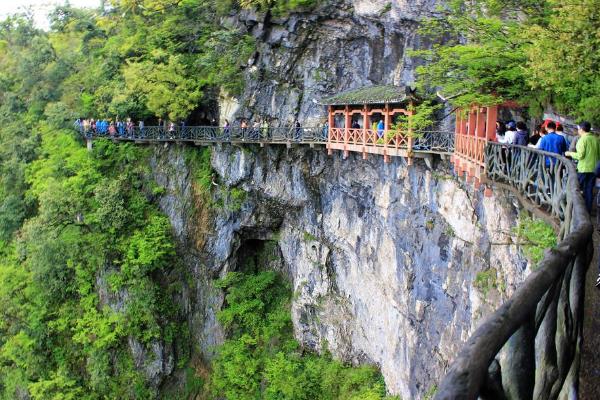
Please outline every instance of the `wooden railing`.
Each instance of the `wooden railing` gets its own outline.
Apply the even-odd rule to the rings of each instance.
[[[397,148],[404,149],[409,148],[409,135],[401,133],[397,131],[383,131],[358,129],[330,128],[329,142],[334,143],[354,145]],[[416,152],[429,152],[449,154],[454,151],[454,133],[449,131],[431,131],[415,131],[413,134],[412,150]]]
[[[112,135],[107,132],[93,131],[89,129],[81,134],[90,139],[101,138],[109,138],[117,140],[144,142],[167,142],[246,143],[301,143],[314,144],[337,143],[355,145],[404,149],[409,148],[409,139],[407,135],[392,131],[381,132],[374,130],[353,129],[317,127],[261,127],[255,128],[199,126],[182,127],[178,126],[171,129],[161,126],[149,126],[141,128],[136,126],[130,129],[124,128]],[[412,149],[416,152],[446,154],[452,153],[454,148],[454,133],[443,131],[422,131],[414,133]]]
[[[579,190],[576,171],[572,163],[563,157],[520,146],[508,146],[488,142],[485,153],[487,179],[495,186],[509,188],[523,203],[559,227],[559,244],[546,252],[544,258],[515,292],[498,310],[484,320],[468,340],[451,365],[435,396],[435,400],[506,399],[530,399],[551,400],[559,398],[577,398],[580,351],[582,332],[582,313],[585,275],[592,256],[592,226]]]
[[[455,139],[455,152],[467,160],[482,167],[485,165],[485,149],[487,141],[485,137],[478,137],[470,135],[456,134]]]

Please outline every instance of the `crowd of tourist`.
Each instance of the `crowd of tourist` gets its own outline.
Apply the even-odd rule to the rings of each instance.
[[[266,119],[256,119],[252,121],[243,118],[235,127],[226,119],[220,130],[213,119],[208,127],[216,128],[211,134],[213,139],[221,138],[227,140],[231,139],[232,135],[243,140],[251,140],[272,139],[274,135],[284,136],[289,139],[298,141],[303,139],[304,130],[297,120],[291,126],[274,128]],[[146,139],[146,127],[143,119],[136,123],[129,117],[124,121],[118,119],[114,120],[108,119],[84,119],[78,118],[74,124],[76,129],[83,132],[85,136],[101,136]],[[182,121],[178,123],[158,119],[159,134],[161,138],[185,138],[188,133],[186,123]],[[329,128],[327,122],[310,137],[321,140],[326,140]]]
[[[564,127],[551,120],[547,120],[542,124],[537,126],[533,135],[529,135],[526,124],[522,121],[518,122],[510,121],[506,124],[499,121],[496,126],[496,140],[500,143],[526,146],[568,157],[576,162],[579,182],[583,193],[587,209],[591,212],[593,203],[593,192],[596,182],[596,178],[600,178],[600,139],[591,129],[591,125],[588,121],[580,123],[577,128],[577,135],[571,139],[565,134]],[[547,167],[552,164],[552,157],[546,157],[545,162]]]
[[[567,150],[570,144],[569,137],[565,134],[563,125],[550,120],[548,120],[537,126],[534,133],[530,136],[526,123],[522,121],[517,122],[511,121],[506,123],[499,121],[496,124],[496,138],[499,143],[511,144],[531,147],[556,153],[564,154]],[[545,136],[546,139],[542,140]]]
[[[132,137],[135,135],[142,137],[145,135],[145,123],[143,120],[139,120],[136,125],[131,118],[127,118],[125,121],[117,119],[116,120],[108,119],[93,119],[95,118],[85,119],[79,118],[74,123],[75,127],[87,136],[92,135],[104,135],[114,137]],[[181,122],[178,124],[172,121],[164,121],[160,118],[157,125],[163,127],[165,131],[174,133],[178,127],[185,128],[185,122]]]
[[[524,122],[509,121],[509,123],[497,122],[496,129],[496,140],[500,143],[532,147],[540,150],[565,156],[575,162],[580,189],[582,192],[587,210],[591,215],[594,201],[594,189],[600,181],[600,139],[597,132],[593,131],[590,122],[581,122],[577,127],[577,135],[570,137],[565,134],[564,127],[551,120],[548,120],[536,127],[534,134],[530,135]],[[545,166],[550,167],[553,162],[553,158],[548,155],[545,159]],[[596,198],[597,205],[600,210],[600,189]],[[597,276],[596,287],[600,287],[600,275]],[[597,212],[597,216],[600,225],[600,211]]]
[[[571,138],[566,134],[562,125],[551,120],[547,120],[542,124],[538,125],[531,135],[524,121],[511,121],[506,122],[498,121],[496,125],[496,139],[499,143],[531,147],[548,152],[567,156],[577,163],[578,178],[584,195],[586,206],[590,212],[593,204],[593,192],[596,182],[596,178],[600,178],[600,138],[592,131],[590,122],[582,122],[578,127],[577,135]],[[95,119],[76,119],[75,126],[86,135],[104,135],[114,137],[145,137],[145,124],[142,119],[136,123],[129,117],[125,120]],[[243,140],[272,139],[273,131],[267,119],[258,118],[251,121],[242,118],[236,128],[236,134]],[[184,121],[178,123],[158,119],[158,126],[162,128],[159,133],[166,138],[173,138],[178,130],[183,130],[187,127]],[[291,126],[283,129],[289,139],[302,140],[303,130],[299,122],[295,121]],[[222,129],[223,139],[229,139],[234,128],[229,121],[225,119]],[[372,128],[381,138],[384,128],[383,120],[374,121]],[[317,134],[322,139],[326,139],[329,131],[329,124],[325,121]],[[352,129],[361,129],[360,124],[353,120]],[[551,157],[546,157],[546,166],[552,163]],[[216,121],[212,120],[212,124],[216,129]],[[600,194],[597,202],[600,204]]]

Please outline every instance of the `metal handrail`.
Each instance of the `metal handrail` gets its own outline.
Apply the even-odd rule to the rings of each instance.
[[[325,126],[311,127],[251,127],[243,128],[239,127],[193,126],[186,127],[176,126],[172,128],[161,126],[150,126],[142,127],[136,126],[128,129],[124,127],[111,136],[107,131],[101,132],[97,129],[93,131],[89,128],[86,132],[81,128],[81,133],[88,139],[107,138],[125,141],[152,142],[195,142],[218,143],[301,143],[324,144],[330,139],[328,130]],[[415,138],[414,152],[450,153],[454,152],[454,133],[449,131],[417,131],[412,134]],[[383,146],[385,139],[387,145],[397,140],[399,148],[407,148],[407,141],[387,136],[379,140],[376,131],[368,131],[372,137],[357,137],[364,133],[361,128],[352,139],[353,143],[375,146]],[[334,135],[333,141],[343,141],[344,128],[331,128]]]
[[[132,128],[119,130],[113,136],[106,132],[88,130],[81,133],[89,139],[100,138],[109,138],[127,141],[152,141],[169,142],[173,141],[206,142],[260,142],[277,143],[298,142],[325,143],[327,139],[327,134],[323,127],[250,127],[246,128],[236,127],[194,126],[185,127],[177,126],[172,128],[161,126],[151,126],[141,127],[137,126]]]
[[[574,341],[580,340],[581,309],[585,270],[591,261],[590,246],[593,229],[580,192],[575,168],[572,162],[562,156],[525,147],[488,143],[486,149],[486,173],[488,180],[507,187],[524,200],[545,211],[546,219],[558,221],[560,228],[558,246],[546,252],[544,258],[507,301],[481,324],[467,341],[457,356],[443,379],[435,396],[435,400],[466,400],[477,399],[482,393],[489,378],[488,369],[498,354],[507,344],[510,338],[534,318],[537,329],[545,321],[556,324],[556,313],[548,313],[553,296],[566,296],[573,302],[567,311],[573,323]],[[543,393],[543,398],[557,398],[558,392],[545,387],[543,382],[532,382],[537,393]],[[572,366],[578,374],[577,360],[561,360],[568,365],[561,369],[570,371]],[[567,376],[561,376],[561,387]]]

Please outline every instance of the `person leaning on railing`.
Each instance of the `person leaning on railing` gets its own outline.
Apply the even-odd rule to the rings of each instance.
[[[591,134],[591,126],[589,122],[582,122],[578,128],[578,133],[580,137],[577,143],[575,152],[566,152],[565,155],[578,161],[577,166],[579,184],[583,193],[587,210],[591,213],[593,201],[593,190],[596,178],[595,171],[596,166],[600,160],[600,139],[595,135]]]

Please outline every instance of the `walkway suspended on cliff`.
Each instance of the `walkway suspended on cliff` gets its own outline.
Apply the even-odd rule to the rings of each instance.
[[[454,153],[455,137],[454,132],[437,130],[414,130],[410,127],[403,132],[395,127],[399,118],[412,116],[411,105],[419,100],[411,89],[387,85],[381,85],[346,91],[329,98],[322,100],[320,104],[328,107],[328,119],[325,125],[313,127],[224,127],[208,126],[172,127],[162,126],[132,127],[113,136],[98,134],[89,130],[83,133],[89,139],[103,137],[140,143],[165,142],[189,142],[199,145],[216,143],[251,144],[285,144],[289,146],[295,144],[314,145],[325,145],[330,155],[336,150],[343,151],[345,159],[351,151],[361,153],[364,159],[369,154],[383,155],[385,162],[390,162],[390,156],[407,158],[409,165],[414,157],[425,159],[429,164],[434,154],[444,157]]]
[[[408,138],[393,130],[385,130],[381,140],[376,138],[377,132],[369,129],[363,130],[352,130],[340,137],[335,138],[325,126],[315,127],[252,128],[201,126],[177,127],[172,131],[160,126],[149,126],[142,128],[136,127],[126,131],[122,134],[111,135],[98,133],[91,130],[82,133],[85,138],[91,140],[105,138],[120,141],[128,141],[140,144],[151,143],[189,143],[199,145],[205,145],[215,143],[250,144],[258,144],[263,146],[269,144],[290,146],[297,144],[313,146],[317,145],[328,146],[332,143],[347,145],[349,149],[359,147],[358,151],[362,153],[364,148],[366,152],[374,154],[382,154],[386,152],[391,155],[407,156],[410,150],[417,157],[422,157],[426,154],[438,154],[449,155],[453,153],[454,145],[454,133],[446,131],[420,131],[412,133],[415,137],[409,142]]]
[[[412,157],[451,154],[456,175],[477,187],[486,185],[485,195],[490,195],[492,187],[511,190],[522,205],[555,226],[560,242],[544,258],[512,296],[474,331],[452,363],[435,396],[436,400],[473,400],[479,398],[521,398],[554,399],[577,398],[582,332],[582,312],[585,275],[592,256],[591,242],[592,226],[578,186],[577,173],[572,162],[564,157],[529,148],[495,143],[495,124],[500,106],[479,107],[456,111],[456,132],[400,132],[392,128],[393,114],[409,112],[392,104],[369,105],[367,98],[357,96],[354,92],[330,101],[328,126],[309,128],[178,127],[170,130],[162,127],[133,128],[123,134],[108,138],[139,143],[191,143],[201,145],[214,143],[257,144],[283,144],[326,145],[329,153],[340,149],[346,157],[351,152],[381,154],[387,163],[391,156],[407,157],[409,165]],[[85,131],[89,146],[93,139],[106,136]],[[545,163],[546,156],[556,160],[549,169]],[[363,106],[356,107],[346,103],[359,101]],[[369,126],[373,119],[381,118],[376,126]],[[389,99],[389,101],[404,101],[406,97]],[[384,95],[392,93],[381,88]]]

